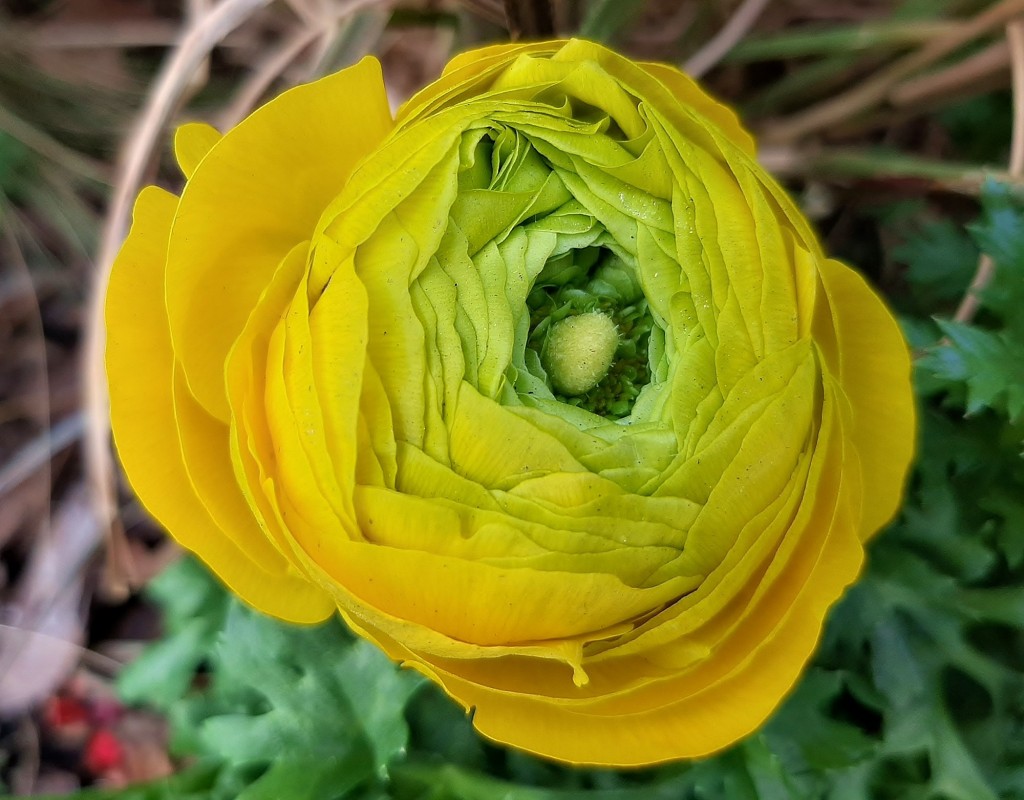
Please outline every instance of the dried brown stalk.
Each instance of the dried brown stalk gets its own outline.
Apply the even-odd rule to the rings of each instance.
[[[698,79],[720,62],[743,38],[752,27],[771,0],[745,0],[736,10],[719,32],[699,50],[684,63],[683,70]]]
[[[112,546],[109,568],[111,581],[131,585],[130,565],[123,559],[128,550],[113,532],[117,523],[114,472],[109,443],[108,401],[103,360],[104,343],[103,310],[110,269],[125,233],[132,203],[143,182],[147,168],[160,143],[160,138],[170,118],[214,47],[230,32],[270,0],[222,0],[205,14],[193,18],[179,44],[165,63],[132,132],[121,151],[117,166],[113,195],[102,233],[91,297],[88,306],[84,370],[84,404],[88,420],[85,442],[85,465],[94,508]]]
[[[505,13],[510,37],[513,41],[524,39],[533,40],[551,38],[555,33],[554,19],[550,0],[504,0]]]
[[[964,46],[1024,13],[1024,0],[1002,0],[977,16],[965,22],[945,36],[937,39],[880,71],[861,85],[812,107],[788,119],[780,120],[765,126],[763,139],[774,143],[787,143],[830,127],[859,114],[885,101],[890,91],[898,84]]]
[[[227,130],[234,126],[249,113],[278,77],[318,38],[325,34],[324,28],[306,25],[296,29],[273,49],[261,60],[222,113],[218,115],[216,125],[220,130]]]
[[[1000,40],[981,51],[947,68],[905,81],[894,87],[887,98],[895,107],[919,106],[935,100],[952,96],[969,87],[1005,70],[1010,64],[1011,59],[1008,41]]]
[[[1009,174],[1019,178],[1024,172],[1024,20],[1018,18],[1007,25],[1006,32],[1011,61],[1013,92],[1013,125]],[[953,318],[956,323],[966,324],[972,320],[980,305],[980,295],[993,279],[996,267],[994,260],[987,254],[981,254],[975,275]]]

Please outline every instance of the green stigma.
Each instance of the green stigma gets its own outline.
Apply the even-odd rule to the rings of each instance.
[[[595,311],[565,318],[553,324],[548,334],[544,352],[544,366],[556,391],[568,396],[583,395],[598,385],[609,372],[619,344],[619,331],[611,317],[599,311]]]

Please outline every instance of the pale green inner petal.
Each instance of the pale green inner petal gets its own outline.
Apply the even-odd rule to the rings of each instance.
[[[752,548],[757,527],[771,527],[754,563],[766,563],[805,480],[820,404],[819,373],[796,302],[807,281],[793,274],[794,254],[805,245],[781,232],[790,208],[751,171],[749,159],[685,109],[668,121],[593,62],[522,56],[480,97],[402,126],[354,176],[317,225],[329,259],[313,259],[307,287],[313,315],[342,312],[343,301],[327,302],[333,270],[348,264],[366,296],[366,364],[345,366],[321,387],[338,395],[345,381],[361,381],[359,409],[346,409],[351,424],[323,410],[335,438],[331,456],[355,479],[354,512],[365,540],[381,546],[536,572],[608,573],[634,589],[673,586],[680,596],[698,589],[740,545]],[[566,319],[596,312],[614,323],[617,342],[607,370],[569,396],[547,349],[551,333]],[[320,319],[309,329],[315,364],[334,363],[339,356],[317,340],[352,328]],[[304,468],[318,475],[321,454],[309,449]],[[635,617],[636,624],[661,610],[660,604]],[[318,409],[293,397],[295,410]],[[330,509],[341,517],[351,512],[343,503]]]

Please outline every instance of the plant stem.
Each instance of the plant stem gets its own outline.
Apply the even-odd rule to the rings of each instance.
[[[506,18],[511,40],[552,38],[555,34],[554,20],[550,0],[504,0]]]
[[[775,174],[782,177],[802,177],[866,179],[915,179],[931,182],[935,188],[978,197],[987,181],[994,180],[1007,184],[1016,193],[1024,198],[1024,178],[1010,173],[981,165],[961,164],[932,160],[885,150],[864,150],[849,148],[826,148],[809,153],[802,149],[783,147],[762,148],[759,159],[763,165]]]
[[[946,35],[958,27],[958,23],[945,21],[926,22],[917,21],[913,22],[888,22],[805,31],[790,32],[768,37],[750,38],[738,44],[723,60],[730,63],[736,63],[860,52],[876,48],[897,48],[924,44],[938,37]]]
[[[822,102],[790,118],[777,121],[765,129],[765,139],[777,143],[791,142],[823,130],[864,112],[885,101],[891,89],[896,85],[1019,15],[1024,14],[1024,0],[1002,0],[975,17],[956,26],[946,35],[933,40],[919,50],[900,59],[865,82],[835,97]]]

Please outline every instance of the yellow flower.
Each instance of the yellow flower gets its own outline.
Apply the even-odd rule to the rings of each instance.
[[[733,116],[674,68],[630,61],[592,43],[574,41],[489,47],[460,56],[391,120],[377,62],[370,60],[280,96],[223,136],[203,124],[184,126],[174,142],[187,182],[180,198],[151,187],[139,196],[132,230],[113,270],[107,306],[109,379],[115,441],[131,484],[152,514],[248,604],[289,621],[313,623],[338,610],[352,628],[474,710],[474,724],[486,737],[575,764],[637,765],[708,754],[759,727],[793,684],[816,644],[826,611],[861,569],[864,542],[896,511],[914,441],[908,353],[891,314],[855,272],[826,257],[804,217],[755,160],[753,141]]]

